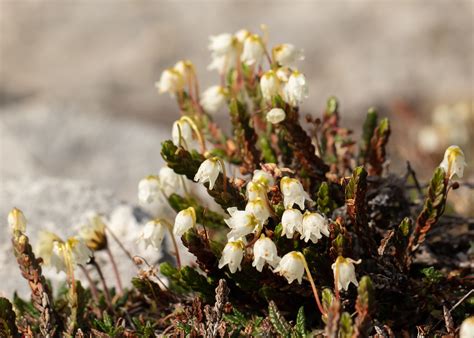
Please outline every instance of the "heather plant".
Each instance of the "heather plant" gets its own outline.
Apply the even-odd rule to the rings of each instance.
[[[64,240],[51,233],[43,233],[38,251],[33,251],[26,235],[26,218],[15,208],[9,215],[14,250],[23,276],[31,288],[31,299],[0,300],[1,334],[8,335],[131,337],[165,336],[218,337],[259,336],[303,337],[318,335],[332,337],[384,337],[442,335],[472,337],[473,284],[471,264],[459,264],[455,255],[473,258],[469,235],[453,238],[446,234],[449,229],[464,227],[471,221],[459,216],[442,216],[449,209],[448,192],[459,187],[465,164],[464,152],[457,146],[450,146],[424,192],[411,167],[402,176],[390,172],[387,148],[391,131],[389,121],[372,108],[368,110],[360,138],[355,140],[352,130],[342,127],[339,101],[331,96],[320,117],[300,117],[300,106],[308,95],[308,83],[296,66],[304,58],[301,50],[290,44],[282,44],[269,48],[267,28],[262,25],[262,35],[243,30],[236,33],[211,36],[209,48],[213,56],[209,69],[218,71],[219,83],[201,93],[195,68],[189,60],[183,60],[163,72],[157,86],[160,93],[168,93],[176,100],[181,115],[172,126],[170,139],[162,143],[160,152],[167,166],[138,182],[138,197],[153,217],[144,226],[139,241],[160,251],[166,236],[172,240],[174,261],[159,263],[148,261],[121,246],[139,270],[129,286],[123,286],[117,269],[114,277],[104,275],[94,256],[98,251],[107,250],[112,266],[117,266],[107,241],[119,241],[100,215],[93,215],[77,235]],[[55,294],[42,274],[41,264],[49,264],[67,273],[65,288]],[[213,120],[227,109],[233,132],[224,130]],[[164,202],[177,212],[174,220],[155,206]],[[180,241],[193,256],[193,264],[183,264]],[[76,277],[77,268],[88,278],[84,286]],[[87,274],[90,267],[98,270],[98,282]],[[114,278],[117,288],[107,287]],[[202,188],[208,196],[198,193]]]

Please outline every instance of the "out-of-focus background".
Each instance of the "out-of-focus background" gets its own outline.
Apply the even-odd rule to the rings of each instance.
[[[328,96],[335,95],[340,99],[344,123],[358,134],[367,108],[377,106],[383,115],[391,117],[393,128],[390,150],[396,172],[404,172],[404,159],[409,160],[424,180],[441,160],[445,147],[454,143],[463,146],[469,166],[473,166],[474,88],[474,1],[394,1],[285,1],[271,2],[229,1],[114,1],[0,0],[0,219],[4,220],[11,206],[22,207],[32,224],[32,232],[51,221],[64,230],[86,210],[93,209],[109,214],[120,204],[132,206],[136,203],[136,185],[141,177],[158,171],[160,164],[160,142],[169,136],[171,122],[179,115],[174,101],[165,95],[158,96],[154,84],[163,69],[184,58],[191,59],[197,67],[202,89],[217,82],[217,73],[205,70],[211,59],[207,49],[209,35],[225,32],[234,32],[241,28],[258,31],[261,23],[268,24],[271,43],[289,42],[305,50],[306,59],[299,66],[309,80],[310,96],[303,106],[304,113],[321,114]],[[0,250],[9,251],[9,242],[2,226]],[[458,207],[467,211],[470,202],[463,198]],[[468,195],[468,190],[460,189],[459,194]],[[0,252],[0,260],[9,256]]]

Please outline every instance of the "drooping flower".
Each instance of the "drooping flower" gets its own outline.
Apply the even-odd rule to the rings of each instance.
[[[194,136],[192,127],[187,121],[183,120],[178,120],[173,123],[172,130],[172,139],[173,143],[177,146],[183,146],[188,149],[196,148],[196,144]]]
[[[263,99],[268,102],[271,102],[274,96],[280,94],[281,88],[280,81],[275,71],[271,70],[263,74],[260,79],[260,87],[262,94]]]
[[[222,170],[220,161],[216,158],[212,158],[206,160],[202,162],[193,180],[197,182],[204,183],[209,182],[209,190],[212,190],[217,179],[219,174]]]
[[[258,182],[251,181],[247,184],[246,191],[247,197],[249,201],[255,200],[256,199],[260,199],[264,201],[267,199],[266,188],[266,186]]]
[[[63,271],[67,272],[71,269],[78,265],[83,265],[87,263],[93,255],[91,251],[87,246],[83,240],[74,236],[67,239],[67,241],[58,240],[53,242],[50,256],[49,263],[52,267],[55,267],[58,272]]]
[[[175,64],[174,69],[175,70],[182,76],[184,80],[189,79],[193,76],[194,76],[194,67],[193,63],[189,60],[182,60],[180,61],[179,61]]]
[[[281,66],[292,66],[298,61],[304,60],[303,50],[297,49],[294,45],[290,44],[279,44],[274,47],[272,51],[274,60]]]
[[[280,261],[280,258],[277,253],[277,248],[274,242],[269,238],[262,234],[259,239],[255,243],[253,247],[254,258],[252,266],[256,267],[257,270],[261,272],[266,262],[275,269]]]
[[[27,222],[25,217],[22,211],[16,208],[13,208],[8,215],[8,223],[10,227],[10,228],[13,232],[17,231],[24,232],[26,231],[26,226]]]
[[[358,282],[356,276],[354,263],[359,265],[360,261],[355,261],[349,258],[345,258],[340,255],[336,260],[336,262],[332,264],[332,268],[334,273],[334,279],[337,280],[337,286],[339,290],[344,289],[342,290],[347,290],[349,285],[351,282],[356,286],[358,286]]]
[[[166,196],[168,196],[179,191],[182,183],[182,176],[177,174],[170,168],[164,165],[159,171],[159,183],[161,188]]]
[[[175,223],[173,229],[173,233],[176,237],[180,237],[190,229],[196,226],[196,213],[194,207],[190,207],[188,208],[180,211],[177,215],[175,219]]]
[[[273,108],[267,113],[266,118],[267,121],[273,124],[277,124],[285,120],[286,116],[286,114],[284,110],[280,108]]]
[[[155,85],[158,89],[160,94],[167,92],[172,96],[184,89],[185,81],[182,75],[179,71],[174,68],[169,68],[162,72],[160,79]]]
[[[151,245],[156,250],[160,249],[168,226],[158,219],[147,222],[140,237],[141,241],[142,239],[145,244],[145,248]]]
[[[93,254],[91,250],[87,246],[85,242],[81,238],[74,236],[67,238],[66,244],[68,248],[72,254],[72,263],[75,265],[81,265],[85,264],[89,261]]]
[[[79,235],[84,241],[88,248],[94,251],[98,251],[107,248],[107,237],[105,232],[106,228],[105,222],[102,216],[96,213],[89,213],[87,216],[87,223],[81,226],[79,230]]]
[[[210,51],[216,55],[224,55],[230,53],[236,47],[234,47],[236,39],[232,34],[227,33],[223,33],[218,35],[210,36],[210,42],[208,47]]]
[[[304,99],[308,97],[308,86],[304,75],[296,70],[291,73],[291,74],[285,86],[284,91],[284,100],[293,106],[297,106],[302,103]]]
[[[270,211],[268,205],[266,201],[260,198],[256,198],[256,199],[248,201],[248,202],[245,208],[245,211],[255,215],[260,224],[265,224],[267,220],[270,216]]]
[[[284,211],[281,222],[282,224],[282,236],[286,235],[286,237],[290,239],[293,238],[295,231],[302,232],[303,216],[300,210],[296,209],[289,208]]]
[[[258,65],[261,61],[264,54],[263,42],[261,40],[260,35],[254,34],[247,37],[244,42],[243,47],[243,51],[241,57],[242,62],[250,66],[253,65]]]
[[[36,255],[42,258],[43,262],[47,265],[50,265],[50,262],[53,251],[53,247],[55,242],[63,242],[61,238],[55,234],[51,232],[43,230],[39,232],[39,237],[38,244],[35,251]]]
[[[272,175],[262,170],[255,170],[253,174],[252,181],[253,182],[255,182],[263,184],[267,189],[272,186],[275,185],[275,181]]]
[[[301,183],[298,179],[287,177],[283,177],[280,182],[280,188],[284,198],[284,208],[291,208],[295,203],[303,210],[305,206],[305,200],[311,200],[308,194],[304,189]]]
[[[210,37],[210,41],[209,48],[212,53],[211,57],[212,57],[211,63],[209,64],[208,69],[211,70],[216,69],[221,74],[226,74],[228,69],[235,66],[237,62],[239,51],[239,45],[241,44],[238,39],[239,38],[228,33],[218,35]]]
[[[234,35],[237,40],[241,43],[243,44],[246,38],[250,36],[251,34],[248,30],[244,29],[241,29],[234,34]]]
[[[227,91],[224,87],[216,85],[217,86],[212,86],[207,89],[202,95],[200,102],[203,107],[205,111],[212,114],[217,112],[226,102],[227,98]]]
[[[244,245],[242,241],[239,240],[235,241],[229,241],[224,248],[218,266],[221,270],[227,264],[231,273],[235,273],[237,270],[241,271],[241,264],[244,254]]]
[[[276,74],[281,83],[285,83],[285,85],[288,81],[292,72],[288,67],[280,67],[276,70]],[[283,96],[285,96],[284,90],[283,92]]]
[[[318,240],[321,239],[322,235],[329,237],[328,220],[322,215],[316,212],[312,213],[307,211],[303,216],[302,229],[302,237],[306,243],[310,239],[313,243],[317,243]]]
[[[230,218],[224,220],[231,230],[227,235],[229,240],[233,240],[238,239],[247,235],[253,232],[257,232],[261,229],[262,225],[254,214],[250,212],[241,210],[237,210],[236,208],[228,208],[227,210],[231,216]]]
[[[474,316],[471,316],[467,318],[462,322],[459,333],[459,338],[474,338]]]
[[[138,188],[138,198],[141,203],[148,204],[152,203],[160,199],[160,182],[157,176],[151,175],[139,181]]]
[[[443,160],[439,166],[444,169],[449,178],[451,178],[455,175],[460,178],[464,177],[463,176],[464,168],[466,165],[464,153],[460,147],[455,145],[452,145],[446,149]]]
[[[292,251],[283,256],[274,272],[279,274],[286,278],[290,285],[294,280],[298,280],[298,283],[301,284],[303,276],[305,271],[304,264],[304,257],[301,253],[296,251]]]

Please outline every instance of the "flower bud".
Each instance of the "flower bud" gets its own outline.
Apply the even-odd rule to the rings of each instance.
[[[175,225],[174,223],[173,233],[176,237],[180,237],[190,229],[196,226],[196,215],[195,211],[193,207],[188,208],[180,211],[177,215],[175,219]]]
[[[10,227],[13,232],[17,231],[21,232],[25,232],[26,230],[26,226],[27,222],[25,217],[22,211],[16,208],[13,208],[8,215],[8,223]]]
[[[277,124],[285,120],[286,115],[284,110],[280,108],[273,108],[267,113],[266,117],[267,121],[272,123],[273,124]]]
[[[295,279],[301,284],[303,276],[305,271],[304,264],[304,257],[301,253],[296,251],[292,251],[283,256],[274,272],[279,274],[283,276],[287,279],[290,285]]]

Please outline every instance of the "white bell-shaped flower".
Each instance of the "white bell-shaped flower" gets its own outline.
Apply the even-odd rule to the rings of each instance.
[[[266,222],[270,216],[271,212],[270,213],[269,207],[265,199],[257,198],[249,201],[246,206],[245,211],[251,213],[256,217],[260,224],[265,224]]]
[[[202,162],[193,180],[197,182],[204,183],[209,182],[209,190],[212,190],[217,179],[219,174],[222,170],[220,161],[216,158],[212,158],[206,160]]]
[[[252,181],[251,181],[247,184],[246,188],[246,192],[248,200],[251,201],[256,199],[260,199],[265,201],[267,199],[266,186],[260,183]]]
[[[205,111],[212,114],[217,112],[220,108],[224,106],[227,100],[227,91],[224,87],[215,85],[217,86],[210,86],[207,90],[203,92],[200,102]]]
[[[69,238],[64,243],[61,239],[52,241],[51,251],[48,263],[58,271],[63,271],[68,272],[69,268],[75,269],[73,268],[78,265],[83,265],[87,263],[93,255],[91,250],[88,248],[83,239],[74,236]]]
[[[66,241],[66,245],[68,249],[71,253],[73,265],[84,265],[89,261],[93,254],[91,250],[87,246],[83,239],[75,236],[72,236]]]
[[[247,211],[239,210],[235,208],[229,208],[227,209],[231,217],[224,220],[231,230],[227,235],[229,240],[234,240],[245,236],[253,232],[258,232],[261,228],[261,224],[257,218],[253,213]]]
[[[63,271],[66,272],[67,270],[66,259],[66,255],[69,255],[69,253],[64,242],[60,242],[56,241],[52,243],[51,252],[49,256],[48,265],[55,268],[57,272]],[[46,260],[45,263],[46,265]]]
[[[178,120],[173,123],[172,128],[172,139],[173,143],[177,146],[182,146],[187,149],[191,149],[196,148],[196,139],[195,141],[193,130],[191,126],[187,121],[183,120]]]
[[[311,200],[308,194],[304,189],[301,183],[298,179],[287,177],[283,177],[280,182],[280,189],[283,195],[284,199],[284,208],[291,208],[296,203],[301,209],[305,209],[305,200]]]
[[[273,108],[267,113],[266,118],[267,121],[273,124],[277,124],[285,120],[286,116],[286,114],[284,110],[280,108]]]
[[[149,176],[139,181],[138,187],[138,198],[141,203],[148,204],[152,203],[160,199],[160,182],[157,176]]]
[[[180,237],[190,229],[196,226],[196,215],[195,211],[193,207],[188,208],[180,211],[177,215],[175,219],[175,221],[173,229],[173,233],[176,237]]]
[[[296,209],[289,208],[284,211],[281,222],[282,224],[282,236],[285,236],[290,239],[293,238],[295,231],[302,232],[303,216],[300,210]]]
[[[26,230],[26,226],[27,222],[25,217],[22,211],[16,208],[13,208],[8,215],[8,223],[10,227],[10,228],[13,232],[16,231],[25,232]]]
[[[289,67],[280,67],[276,70],[276,74],[281,83],[282,83],[286,84],[288,81],[292,72]],[[284,89],[282,93],[284,98],[285,95],[284,91]]]
[[[285,86],[284,91],[284,100],[293,106],[297,106],[301,104],[308,96],[308,86],[304,75],[297,71],[293,71],[290,76]]]
[[[252,181],[253,182],[260,183],[264,185],[267,189],[270,187],[275,185],[275,181],[272,175],[269,173],[262,170],[255,170],[253,174]]]
[[[61,238],[55,234],[51,232],[43,230],[39,232],[39,237],[37,246],[35,249],[35,254],[40,257],[41,257],[45,265],[50,265],[50,262],[53,251],[53,247],[55,242],[62,242]]]
[[[284,66],[292,66],[298,61],[304,60],[304,54],[302,49],[297,49],[294,45],[290,44],[278,44],[273,49],[273,55],[274,59],[279,65]]]
[[[183,77],[184,81],[191,78],[194,74],[194,66],[190,60],[182,60],[180,61],[179,61],[175,64],[174,69],[175,70]]]
[[[237,40],[232,34],[226,33],[221,34],[212,36],[209,37],[210,42],[208,47],[210,51],[214,54],[219,56],[228,54],[228,53],[232,52],[235,47],[235,44]]]
[[[281,90],[281,86],[280,81],[275,71],[271,70],[263,74],[260,79],[260,87],[262,94],[263,99],[268,102],[271,102],[274,97],[279,94]]]
[[[162,72],[160,79],[155,85],[158,89],[160,94],[167,92],[172,96],[184,89],[185,81],[183,77],[180,72],[173,68],[169,68]]]
[[[239,240],[235,241],[229,241],[224,248],[218,266],[221,270],[227,264],[231,273],[235,273],[237,270],[241,271],[241,264],[244,254],[244,249],[245,247],[242,241]]]
[[[459,333],[459,338],[474,338],[474,316],[471,316],[467,318],[462,322]]]
[[[139,239],[145,243],[145,247],[151,246],[157,250],[161,249],[161,245],[165,236],[166,231],[168,227],[160,220],[157,219],[147,222]]]
[[[302,237],[306,243],[310,240],[314,243],[317,243],[318,240],[322,238],[322,235],[329,237],[329,231],[328,227],[329,223],[327,219],[322,215],[316,212],[312,213],[307,211],[303,216],[302,229]]]
[[[304,263],[304,257],[301,253],[296,251],[292,251],[283,256],[274,272],[279,274],[286,278],[290,285],[295,279],[301,284],[303,276],[305,271]]]
[[[463,176],[464,168],[466,165],[464,153],[460,147],[455,145],[452,145],[446,149],[443,160],[439,166],[444,169],[449,178],[451,178],[455,175],[460,178],[464,177]]]
[[[276,268],[279,262],[280,262],[280,258],[277,253],[277,248],[275,244],[271,239],[267,237],[262,234],[258,240],[254,244],[253,249],[254,255],[254,259],[252,264],[257,270],[261,272],[265,264],[268,263],[271,267]]]
[[[168,196],[174,193],[178,193],[183,183],[183,177],[175,173],[171,168],[165,166],[160,169],[158,176],[159,178],[159,183],[161,188],[166,196]]]
[[[250,36],[251,34],[248,30],[244,29],[241,29],[234,34],[235,38],[239,41],[239,43],[243,44],[246,38]]]
[[[242,62],[250,66],[253,65],[257,65],[261,62],[264,52],[263,44],[259,35],[254,34],[247,37],[244,42],[243,47],[243,51],[241,57]]]
[[[332,264],[332,267],[334,274],[335,281],[337,278],[337,286],[339,290],[344,289],[342,290],[347,290],[351,282],[356,286],[358,286],[358,282],[356,276],[354,263],[359,265],[360,261],[355,261],[349,258],[345,258],[340,255],[336,260],[336,262]]]

